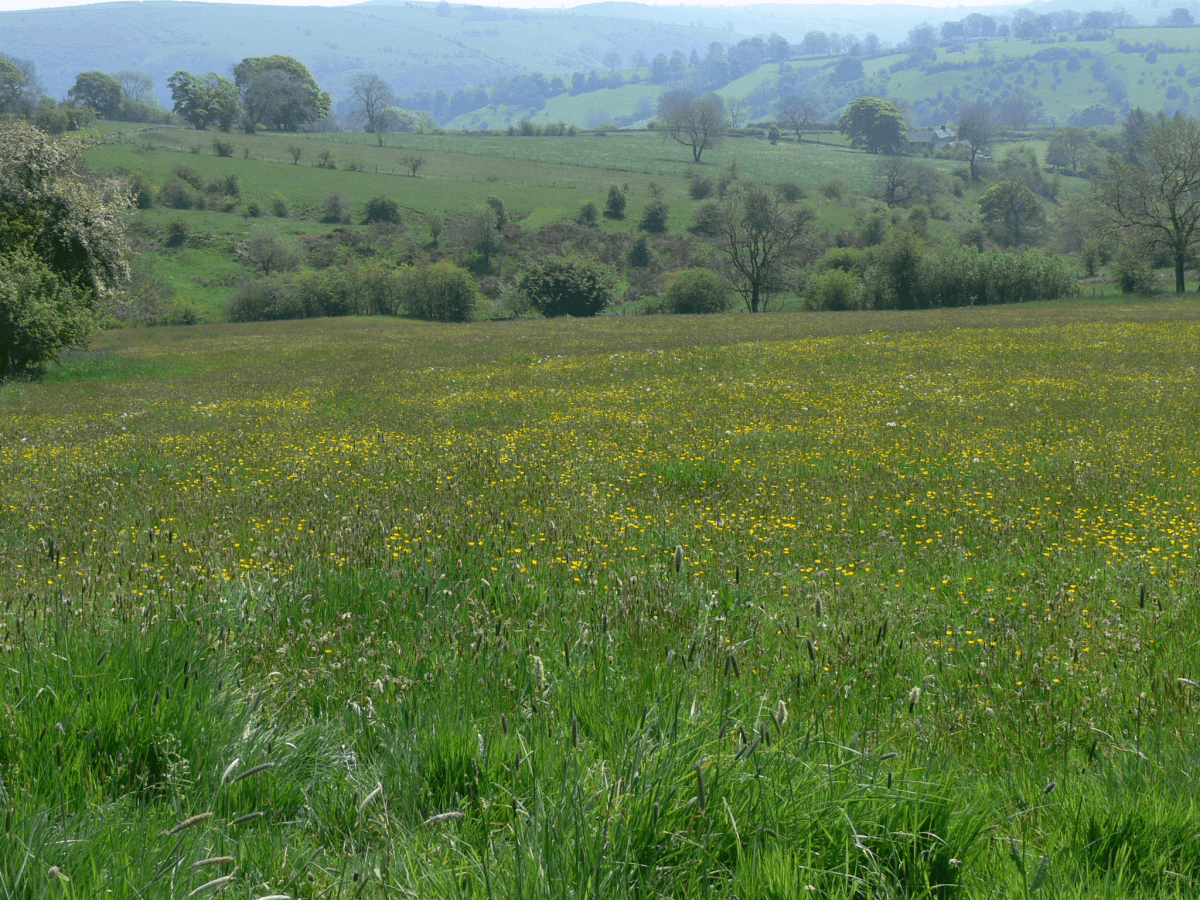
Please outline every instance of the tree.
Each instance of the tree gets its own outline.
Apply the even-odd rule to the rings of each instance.
[[[776,111],[780,122],[788,125],[796,134],[797,142],[802,142],[802,130],[817,119],[820,113],[819,106],[815,99],[795,94],[791,94],[782,98],[776,105]]]
[[[478,299],[478,294],[474,280],[467,271],[445,260],[427,266],[403,267],[401,277],[404,305],[409,315],[422,319],[435,321],[466,322],[473,316]]]
[[[737,129],[747,114],[747,105],[745,99],[736,97],[730,99],[726,105],[727,114],[730,127]]]
[[[545,317],[556,317],[566,315],[577,317],[595,316],[609,305],[618,281],[616,272],[598,261],[574,252],[563,255],[548,256],[529,264],[519,277],[518,287],[529,299],[534,308]]]
[[[385,131],[388,107],[395,105],[396,99],[391,90],[381,77],[374,73],[360,73],[351,81],[351,91],[352,101],[356,106],[354,114],[357,119],[365,124],[365,130],[374,133]]]
[[[42,87],[36,75],[36,67],[32,62],[0,53],[0,113],[30,114],[40,98]]]
[[[1196,248],[1200,218],[1200,124],[1193,118],[1168,119],[1162,118],[1150,124],[1140,149],[1130,158],[1109,154],[1104,177],[1093,181],[1093,197],[1107,213],[1109,230],[1126,238],[1126,242],[1149,254],[1166,253],[1173,259],[1177,294],[1185,292],[1185,269]]]
[[[756,313],[766,308],[770,294],[782,288],[787,277],[787,271],[796,261],[808,238],[815,215],[806,207],[788,203],[779,192],[770,192],[764,187],[745,180],[729,190],[719,205],[714,243],[727,260],[734,288],[743,299],[749,312]]]
[[[328,93],[320,90],[307,67],[292,57],[281,55],[261,58],[249,57],[242,60],[234,69],[235,80],[242,102],[244,123],[248,132],[253,132],[259,124],[294,133],[302,125],[322,119],[329,114],[331,99]]]
[[[922,23],[909,30],[908,34],[908,43],[913,47],[931,47],[935,45],[937,40],[937,33],[932,24],[928,23]]]
[[[1168,18],[1168,22],[1171,27],[1181,28],[1182,27],[1189,27],[1194,24],[1193,16],[1189,10],[1181,7],[1173,9]]]
[[[623,220],[625,216],[625,212],[627,201],[625,194],[616,184],[612,184],[608,193],[605,208],[603,213],[604,217],[615,220]]]
[[[109,182],[97,184],[84,179],[76,170],[83,143],[75,137],[53,140],[28,122],[14,120],[0,123],[0,377],[20,369],[41,367],[65,347],[83,344],[98,326],[99,311],[129,275],[128,250],[121,212],[132,203],[128,189]]]
[[[605,52],[602,58],[602,62],[609,67],[611,73],[616,67],[620,65],[622,61],[621,54],[613,49]]]
[[[1036,116],[1039,102],[1035,96],[1023,88],[1019,88],[1000,101],[998,108],[998,117],[1000,124],[1012,129],[1021,130],[1027,129]]]
[[[484,272],[490,271],[491,256],[503,250],[502,237],[495,209],[486,204],[477,209],[467,223],[466,235],[471,248],[482,255]]]
[[[173,110],[198,130],[204,130],[211,124],[218,124],[222,131],[228,131],[237,113],[237,89],[233,83],[214,72],[199,76],[180,70],[167,79],[174,104]]]
[[[643,215],[637,227],[641,231],[656,234],[662,234],[668,230],[669,218],[669,208],[665,202],[658,198],[654,198],[645,206]]]
[[[862,96],[852,101],[838,122],[839,130],[850,137],[852,146],[865,147],[871,154],[894,152],[907,137],[907,133],[903,116],[893,102],[878,97]]]
[[[675,89],[663,94],[658,103],[659,126],[666,136],[692,149],[694,162],[700,163],[703,151],[717,145],[724,137],[728,127],[728,120],[722,99],[714,93],[708,93],[697,99],[688,89]]]
[[[671,276],[663,296],[665,308],[673,314],[700,314],[719,313],[727,311],[731,305],[727,282],[712,270],[703,268],[693,268],[677,271]]]
[[[967,143],[970,154],[969,158],[970,176],[973,181],[979,180],[975,162],[991,146],[995,132],[994,116],[990,107],[982,103],[975,103],[961,110],[958,119],[958,141]]]
[[[401,157],[401,161],[404,166],[410,170],[412,176],[416,177],[420,168],[424,165],[426,159],[422,156],[414,153],[409,153]]]
[[[120,70],[113,75],[120,85],[122,93],[125,99],[134,103],[142,103],[155,104],[153,93],[154,87],[154,80],[147,73],[131,70]]]
[[[916,203],[930,204],[937,190],[936,172],[930,167],[896,155],[879,159],[876,171],[876,185],[873,193],[891,207],[906,207]]]
[[[862,78],[864,74],[864,68],[860,59],[852,57],[846,57],[839,61],[835,67],[831,77],[832,83],[843,85]]]
[[[1077,126],[1066,126],[1055,131],[1052,136],[1046,154],[1046,162],[1059,168],[1066,168],[1073,172],[1078,172],[1087,152],[1092,146],[1090,136],[1086,130]]]
[[[1046,221],[1045,212],[1035,194],[1024,181],[1006,180],[992,185],[979,200],[983,221],[1000,225],[1003,229],[1005,239],[1010,243],[1019,244],[1029,236],[1029,232],[1044,225]]]
[[[78,74],[74,85],[68,91],[68,98],[75,104],[89,107],[94,110],[99,117],[109,118],[119,110],[122,96],[121,85],[114,77],[98,71],[90,71]]]

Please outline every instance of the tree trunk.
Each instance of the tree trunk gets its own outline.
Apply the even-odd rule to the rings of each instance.
[[[759,289],[757,284],[752,284],[751,301],[751,313],[757,313],[759,310]]]
[[[1185,254],[1180,252],[1175,255],[1175,268],[1176,294],[1185,294]]]

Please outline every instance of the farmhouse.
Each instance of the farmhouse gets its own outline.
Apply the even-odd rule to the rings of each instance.
[[[955,142],[955,134],[942,126],[941,128],[931,128],[915,129],[909,132],[908,140],[903,146],[904,151],[909,153],[920,152],[929,152],[949,145]]]

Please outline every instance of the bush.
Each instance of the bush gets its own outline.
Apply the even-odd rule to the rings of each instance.
[[[820,191],[825,198],[832,201],[840,201],[844,195],[847,188],[846,181],[839,176],[832,176],[821,184]]]
[[[405,267],[400,277],[403,304],[409,315],[421,319],[446,322],[464,322],[470,320],[474,314],[478,299],[475,282],[467,271],[447,261],[441,261],[431,265],[416,267]]]
[[[664,308],[669,312],[677,314],[707,314],[726,312],[731,306],[729,283],[714,271],[703,268],[692,268],[678,271],[671,276],[664,294]]]
[[[241,261],[265,275],[294,270],[299,266],[301,259],[300,253],[290,241],[286,241],[271,229],[259,233],[249,240],[239,245],[238,250]]]
[[[669,213],[669,207],[661,200],[656,198],[650,201],[646,206],[638,226],[639,230],[654,234],[666,233],[668,229]]]
[[[166,244],[168,247],[177,248],[185,245],[190,234],[191,226],[189,222],[181,217],[177,217],[168,224]]]
[[[277,190],[272,197],[270,206],[272,215],[281,218],[288,218],[290,210],[287,199]]]
[[[324,223],[333,224],[349,222],[351,217],[351,207],[342,194],[336,191],[328,194],[322,204],[320,221]]]
[[[213,151],[216,156],[225,158],[232,157],[234,152],[234,146],[231,142],[218,139],[214,139],[212,143]]]
[[[838,311],[861,309],[863,300],[862,289],[862,279],[848,271],[838,268],[830,268],[817,274],[809,280],[804,292],[804,307],[811,310]]]
[[[1125,252],[1121,254],[1114,262],[1112,266],[1113,281],[1119,286],[1123,294],[1150,295],[1156,293],[1156,286],[1151,268],[1144,258],[1139,257],[1132,253]]]
[[[249,200],[246,205],[246,214],[248,217],[257,218],[261,217],[263,212],[261,205],[257,200]]]
[[[198,171],[185,166],[176,166],[172,171],[172,176],[181,180],[197,190],[201,190],[204,186],[203,178]]]
[[[715,236],[720,234],[722,217],[721,208],[717,202],[708,202],[696,209],[693,215],[693,223],[689,230],[694,234],[708,236]]]
[[[505,205],[501,199],[493,196],[485,198],[485,204],[493,211],[495,218],[495,230],[502,231],[509,221],[506,211]]]
[[[797,182],[793,181],[785,181],[776,186],[780,197],[786,202],[791,203],[799,202],[806,199],[807,194],[803,186]]]
[[[631,267],[640,268],[648,266],[651,261],[651,255],[646,236],[642,234],[634,244],[629,255],[629,263]]]
[[[598,223],[599,211],[595,203],[590,201],[583,204],[580,208],[575,220],[577,224],[589,227],[595,227]]]
[[[84,343],[96,328],[97,320],[92,302],[82,302],[68,281],[55,272],[40,258],[22,251],[0,254],[0,313],[0,376],[19,370],[39,370],[54,359],[63,348]]]
[[[549,256],[528,265],[519,278],[518,286],[528,297],[533,307],[541,314],[548,317],[568,315],[576,317],[595,316],[610,304],[617,282],[617,275],[612,269],[594,259],[575,253]]]
[[[715,188],[714,180],[709,176],[696,173],[692,173],[690,178],[689,193],[690,198],[694,200],[701,200],[706,199],[712,195]]]
[[[604,213],[604,217],[615,220],[623,220],[625,217],[625,212],[627,201],[624,193],[614,184],[610,186],[607,198]]]
[[[767,136],[770,143],[773,146],[777,144],[781,137],[780,131],[777,125],[772,124],[768,132]]]
[[[379,196],[367,201],[363,224],[369,224],[377,222],[384,222],[396,224],[402,223],[398,204],[390,198],[383,196]]]
[[[264,321],[306,318],[305,306],[293,284],[281,278],[259,278],[245,281],[230,299],[229,308],[229,319],[234,322]]]
[[[174,209],[187,210],[191,209],[200,210],[204,208],[205,201],[201,193],[188,183],[177,177],[175,177],[166,182],[160,190],[158,198],[161,205]]]
[[[138,209],[148,209],[153,207],[155,203],[156,188],[139,172],[135,172],[130,179],[130,189],[134,204]]]

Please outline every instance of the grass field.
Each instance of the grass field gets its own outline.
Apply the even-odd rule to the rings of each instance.
[[[508,322],[451,327],[376,318],[115,331],[38,383],[0,387],[0,805],[2,897],[729,897],[1194,897],[1200,884],[1200,809],[1197,805],[1198,617],[1200,307],[1178,302],[1071,304],[921,313]]]

